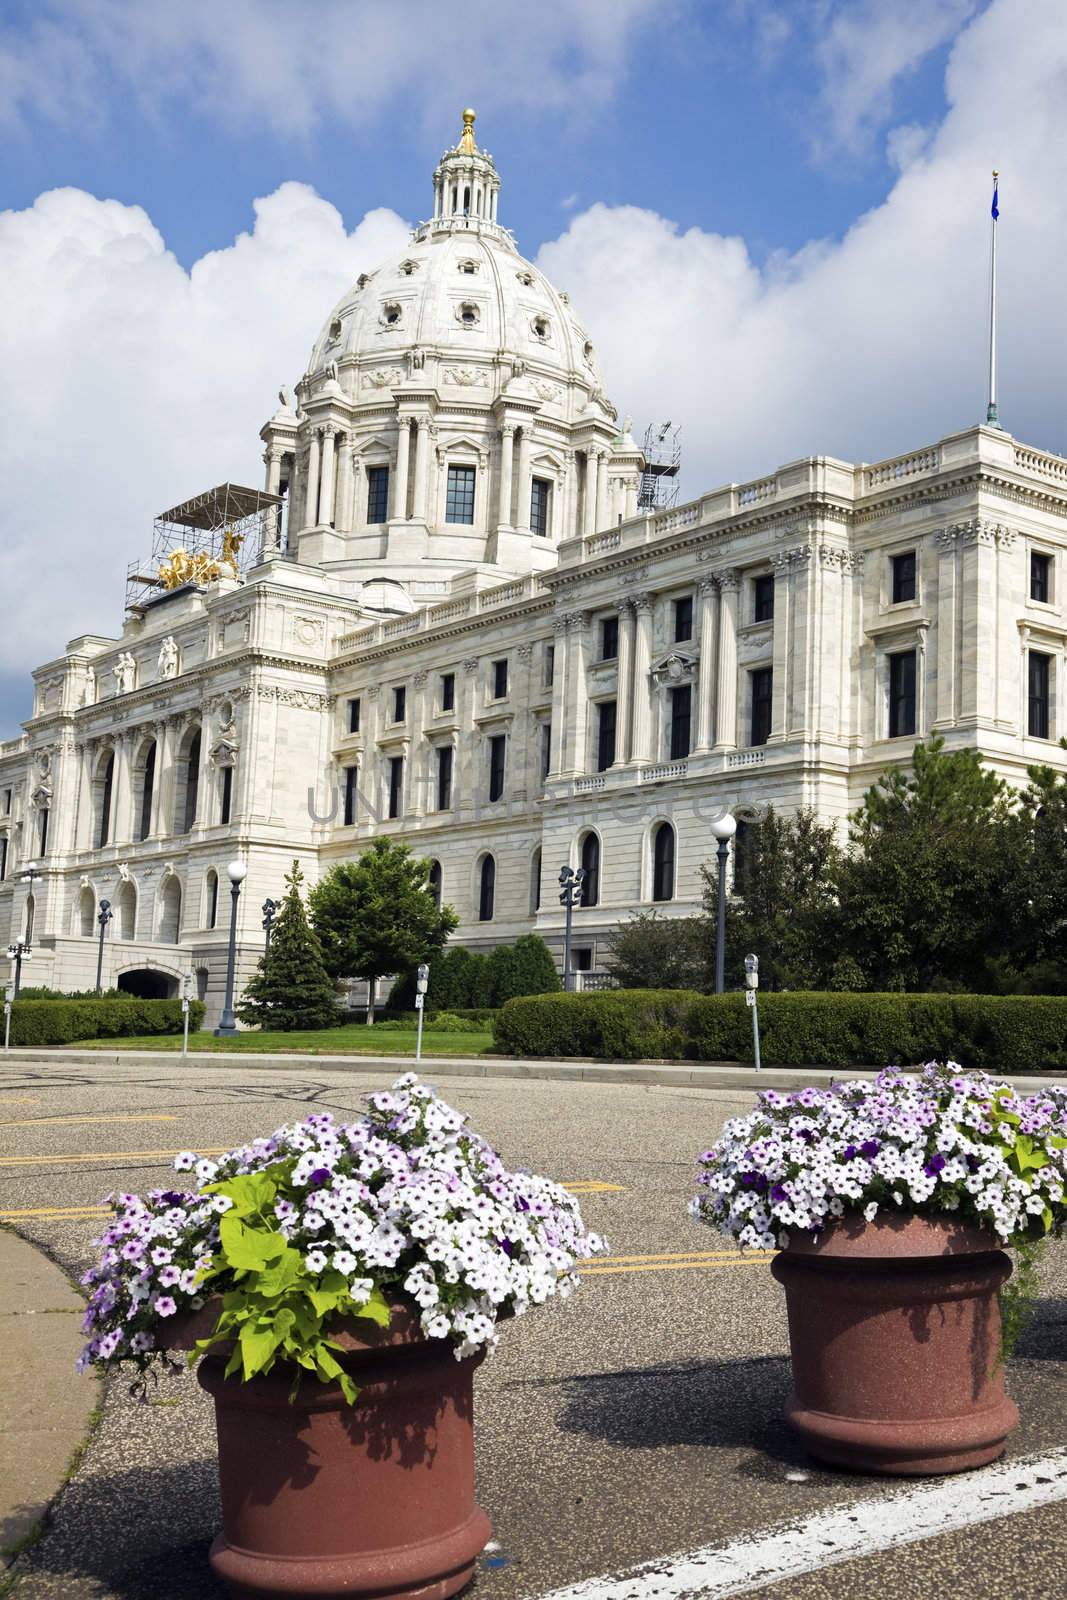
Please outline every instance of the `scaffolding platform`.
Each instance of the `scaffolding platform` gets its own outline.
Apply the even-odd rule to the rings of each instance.
[[[663,424],[650,424],[645,433],[642,450],[644,461],[638,495],[638,509],[644,511],[658,511],[673,505],[678,498],[679,486],[676,480],[680,470],[680,430],[669,421]]]
[[[241,581],[247,569],[258,563],[266,552],[277,548],[283,498],[264,491],[225,482],[159,514],[154,521],[151,560],[133,562],[126,568],[126,610],[141,611],[165,595],[186,588],[201,589],[223,577]]]

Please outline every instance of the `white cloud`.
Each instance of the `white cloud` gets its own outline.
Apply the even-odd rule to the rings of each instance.
[[[597,206],[575,218],[564,236],[541,250],[538,263],[582,308],[594,336],[613,399],[644,421],[668,417],[683,424],[683,494],[761,474],[784,461],[813,452],[873,461],[920,445],[983,417],[990,168],[1000,166],[1001,416],[1014,434],[1044,448],[1067,450],[1062,352],[1067,344],[1067,308],[1060,279],[1067,250],[1067,193],[1062,182],[1061,153],[1067,145],[1067,37],[1060,0],[1027,0],[1022,27],[1017,0],[997,0],[957,39],[945,77],[949,110],[924,151],[915,151],[884,203],[860,218],[841,241],[821,240],[757,268],[741,239],[678,228],[653,212]]]
[[[314,336],[334,303],[361,272],[405,245],[408,228],[392,211],[373,211],[349,234],[337,210],[303,185],[288,183],[255,206],[255,229],[183,270],[143,210],[67,188],[43,194],[30,210],[0,214],[0,345],[5,351],[5,382],[0,393],[0,434],[6,443],[5,536],[0,548],[0,594],[19,597],[15,616],[8,605],[0,643],[0,669],[29,668],[60,650],[68,638],[82,631],[110,632],[121,624],[125,565],[151,554],[152,518],[162,508],[226,478],[259,484],[263,474],[258,429],[276,405],[276,388],[303,372]]]
[[[436,128],[471,100],[481,109],[538,107],[577,118],[610,96],[625,68],[635,31],[654,17],[662,24],[665,6],[652,0],[543,0],[536,6],[510,5],[502,27],[500,0],[466,0],[461,10],[428,0],[317,0],[314,6],[283,0],[226,0],[223,18],[217,0],[46,0],[27,31],[0,42],[0,121],[34,113],[71,126],[98,121],[113,84],[137,100],[144,115],[199,114],[216,123],[306,136],[326,116],[365,126],[394,100],[403,106],[398,114]]]

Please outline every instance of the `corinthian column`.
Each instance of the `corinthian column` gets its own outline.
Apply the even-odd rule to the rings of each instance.
[[[699,584],[699,662],[697,692],[697,728],[695,752],[710,750],[712,743],[712,700],[715,658],[715,612],[717,601],[717,589],[713,579],[707,577]]]
[[[308,451],[307,478],[305,489],[304,524],[305,528],[313,527],[317,524],[320,468],[320,443],[318,431],[314,429],[311,432]]]
[[[636,763],[651,761],[651,702],[650,675],[652,652],[652,597],[646,593],[634,597],[633,603],[636,615],[636,631],[633,656],[632,760]]]
[[[329,423],[324,426],[323,433],[321,472],[321,482],[317,524],[324,526],[332,524],[334,519],[334,476],[337,430],[335,424]]]
[[[585,455],[586,462],[583,515],[583,536],[588,537],[596,531],[596,514],[597,472],[598,452],[594,449],[588,449]]]
[[[530,524],[532,469],[532,434],[529,424],[523,423],[519,440],[518,484],[515,528],[529,532]]]
[[[611,522],[611,509],[610,505],[608,455],[603,449],[598,456],[597,485],[596,520],[596,529],[607,528]]]
[[[351,531],[352,489],[352,461],[351,436],[345,436],[343,443],[338,444],[337,459],[337,473],[336,506],[334,524],[337,531],[346,533]]]
[[[130,744],[128,734],[121,734],[114,741],[115,762],[112,811],[109,842],[122,845],[130,841],[132,820],[131,809]]]
[[[409,468],[410,436],[410,419],[401,416],[399,423],[396,463],[393,485],[393,498],[392,515],[394,520],[406,520]]]
[[[589,614],[578,610],[568,616],[566,663],[566,693],[570,716],[567,729],[567,745],[564,771],[576,774],[584,772],[587,758],[586,735],[588,695],[586,654]]]
[[[736,637],[740,575],[737,569],[726,569],[715,575],[720,592],[719,625],[718,682],[715,750],[727,751],[737,748],[737,644]]]
[[[631,730],[631,719],[633,700],[633,686],[632,681],[636,620],[632,605],[628,599],[617,603],[619,617],[618,674],[616,717],[616,745],[614,765],[626,764],[631,758],[632,747]]]
[[[417,421],[414,477],[413,518],[425,522],[427,511],[427,493],[429,464],[429,417],[419,417]]]
[[[511,527],[511,512],[515,429],[513,424],[506,423],[501,426],[501,449],[498,506],[498,526]]]

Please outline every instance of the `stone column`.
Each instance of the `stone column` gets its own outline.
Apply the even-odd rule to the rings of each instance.
[[[566,663],[567,695],[569,715],[564,773],[579,774],[585,772],[587,761],[587,709],[588,705],[587,664],[587,641],[589,614],[583,610],[569,613],[568,620]]]
[[[429,465],[429,417],[424,416],[417,419],[414,483],[413,516],[415,520],[425,521],[427,514],[427,496]]]
[[[517,529],[528,532],[530,528],[530,518],[532,483],[532,431],[529,423],[524,423],[521,429],[519,444],[517,500],[515,525]]]
[[[651,691],[650,676],[652,653],[653,600],[650,594],[635,595],[633,602],[636,618],[636,629],[633,654],[632,703],[632,762],[637,763],[651,761]]]
[[[322,526],[332,525],[334,518],[334,493],[337,428],[334,424],[329,423],[324,426],[323,435],[321,469],[321,481],[317,523]]]
[[[633,699],[633,669],[636,623],[635,612],[629,599],[618,602],[617,607],[619,616],[618,677],[616,716],[616,745],[614,765],[625,765],[631,758],[632,746],[631,723]]]
[[[555,639],[555,649],[552,694],[552,724],[549,777],[557,777],[564,771],[566,748],[568,657],[566,645],[568,624],[566,614],[560,613],[554,617]]]
[[[157,728],[157,753],[153,792],[151,833],[153,837],[166,836],[174,831],[175,772],[175,748],[177,729],[180,718],[171,716],[161,720]]]
[[[582,536],[589,537],[596,531],[596,505],[598,452],[594,449],[588,449],[585,454],[586,466],[585,475]]]
[[[558,539],[569,539],[577,533],[577,499],[576,495],[577,481],[575,452],[569,448],[564,454],[564,477],[562,495],[562,523]]]
[[[485,452],[479,452],[475,484],[474,523],[473,527],[480,532],[489,533],[489,455]]]
[[[410,441],[410,419],[402,416],[399,420],[398,442],[393,484],[393,497],[392,515],[394,520],[406,520],[407,514]]]
[[[564,537],[567,478],[565,470],[558,470],[553,481],[550,527],[549,531],[552,542],[557,545]]]
[[[737,644],[736,637],[740,576],[738,569],[725,569],[715,576],[720,590],[718,671],[715,749],[723,751],[734,750],[737,746]]]
[[[706,751],[712,747],[713,695],[716,638],[715,633],[715,615],[718,592],[713,578],[704,578],[698,588],[700,617],[699,626],[699,644],[700,648],[697,689],[697,707],[695,752]]]
[[[409,717],[410,739],[406,764],[406,815],[420,817],[433,809],[429,792],[430,773],[428,763],[433,758],[433,746],[424,736],[426,717],[426,699],[429,674],[424,669],[414,674],[411,681],[413,692]]]
[[[116,736],[114,743],[115,762],[109,842],[116,844],[128,843],[132,836],[130,758],[130,742],[128,734],[123,733]]]
[[[265,488],[268,494],[277,494],[280,475],[281,448],[275,444],[270,444],[263,454],[263,460],[266,467]]]
[[[209,751],[213,736],[210,721],[210,714],[205,713],[202,718],[200,729],[200,743],[197,779],[197,795],[195,812],[192,822],[192,828],[210,825],[215,819],[213,814],[214,796],[209,779],[214,769],[209,763]]]
[[[305,500],[303,521],[305,528],[315,527],[317,520],[320,462],[320,443],[318,431],[313,429],[310,436],[307,463],[307,480],[305,488]]]
[[[281,463],[283,452],[281,445],[271,444],[264,453],[263,459],[267,469],[266,476],[266,492],[276,496],[279,491]],[[270,549],[277,549],[280,543],[282,508],[278,507],[270,513],[266,531],[264,535],[261,555]]]
[[[92,767],[95,754],[95,742],[89,739],[79,747],[79,775],[75,843],[74,847],[78,850],[85,850],[92,847]]]
[[[512,478],[513,466],[515,429],[513,424],[506,423],[501,426],[501,457],[498,505],[498,526],[511,527]]]
[[[336,503],[334,523],[338,532],[349,532],[351,528],[352,496],[352,455],[350,438],[345,435],[343,442],[339,443],[337,453],[337,474]]]
[[[350,516],[347,531],[355,533],[363,530],[366,525],[366,483],[362,458],[356,453],[352,455]]]
[[[602,449],[598,457],[597,486],[596,529],[608,528],[612,522],[609,492],[608,452]]]

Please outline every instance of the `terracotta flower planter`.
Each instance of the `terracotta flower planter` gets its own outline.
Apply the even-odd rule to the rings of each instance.
[[[228,1352],[212,1353],[199,1363],[199,1382],[215,1399],[223,1528],[211,1547],[210,1562],[216,1574],[236,1596],[360,1597],[366,1600],[445,1600],[465,1586],[491,1533],[490,1521],[474,1500],[473,1374],[481,1355],[458,1363],[448,1340],[426,1341],[411,1310],[397,1305],[388,1330],[359,1318],[346,1323],[337,1336],[347,1352],[342,1360],[361,1390],[355,1408],[348,1407],[339,1388],[303,1378],[294,1403],[289,1402],[291,1371],[281,1368],[247,1383],[222,1377]],[[215,1310],[209,1307],[174,1331],[170,1347],[188,1349],[215,1326]]]
[[[996,1460],[1018,1421],[1018,1410],[1004,1392],[998,1291],[1013,1269],[992,1233],[951,1218],[906,1216],[838,1221],[816,1237],[797,1234],[772,1263],[772,1272],[786,1290],[794,1387],[786,1406],[787,1418],[814,1457],[835,1465],[886,1474],[935,1474],[962,1471]]]

